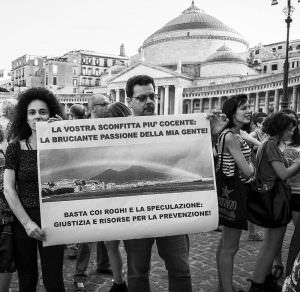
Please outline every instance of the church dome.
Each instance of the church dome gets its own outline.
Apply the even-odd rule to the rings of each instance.
[[[192,4],[179,15],[147,38],[144,42],[142,46],[145,56],[145,61],[151,63],[159,65],[164,65],[177,64],[178,60],[185,64],[192,64],[202,62],[225,42],[233,50],[239,52],[248,50],[248,44],[242,35],[235,30],[216,18],[207,14],[195,5],[193,0]]]
[[[224,45],[221,47],[214,53],[207,58],[204,63],[223,62],[239,62],[246,63],[246,61],[236,53],[234,52],[228,47]]]
[[[248,74],[249,69],[245,60],[240,56],[236,53],[232,51],[229,47],[224,45],[219,48],[211,55],[201,64],[201,69],[200,76],[206,78],[214,77],[231,76],[242,76]]]
[[[193,1],[190,7],[182,12],[182,14],[170,21],[162,28],[153,34],[155,34],[164,32],[173,31],[187,29],[211,29],[225,31],[233,32],[238,33],[234,30],[226,25],[216,18],[207,14],[202,10],[195,6]]]

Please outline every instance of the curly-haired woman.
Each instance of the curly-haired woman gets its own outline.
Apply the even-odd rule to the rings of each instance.
[[[37,249],[39,251],[44,284],[48,292],[65,292],[62,272],[64,251],[63,246],[57,246],[43,247],[41,242],[45,239],[45,235],[40,226],[39,191],[38,186],[37,155],[37,141],[36,124],[41,121],[53,121],[61,119],[62,113],[59,102],[51,92],[43,88],[31,88],[20,95],[14,119],[11,130],[15,140],[9,144],[6,154],[6,161],[4,177],[4,194],[9,205],[16,218],[13,225],[16,269],[17,269],[19,280],[19,290],[23,292],[32,292],[36,291],[38,276]]]

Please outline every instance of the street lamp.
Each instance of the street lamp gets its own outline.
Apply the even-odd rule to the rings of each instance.
[[[291,0],[287,0],[287,5],[283,10],[283,11],[286,16],[285,23],[286,21],[287,27],[286,50],[285,53],[284,71],[283,90],[283,95],[282,99],[280,103],[280,109],[284,109],[288,108],[288,83],[289,63],[288,57],[289,47],[289,36],[290,24],[292,21],[291,15],[295,9],[291,4]],[[272,5],[277,5],[279,1],[275,0],[272,0],[271,6]],[[300,0],[297,1],[300,3]]]

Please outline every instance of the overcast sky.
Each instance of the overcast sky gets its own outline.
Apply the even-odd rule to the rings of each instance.
[[[83,49],[106,53],[119,54],[119,47],[121,43],[125,44],[126,54],[130,56],[137,53],[138,48],[148,36],[176,17],[191,4],[191,0],[73,0],[0,0],[0,68],[11,68],[11,61],[25,54],[58,56],[75,49]],[[213,16],[240,32],[252,46],[261,43],[267,43],[283,41],[286,37],[286,26],[284,20],[285,16],[282,11],[287,2],[286,0],[278,0],[279,4],[271,7],[271,0],[195,0],[195,4],[208,14]],[[291,39],[300,39],[300,5],[297,0],[291,0],[296,9],[292,17],[293,21],[291,25]]]

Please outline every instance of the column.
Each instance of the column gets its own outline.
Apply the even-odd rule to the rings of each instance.
[[[155,89],[156,98],[155,99],[155,115],[159,114],[158,113],[158,86],[156,86]]]
[[[212,106],[213,98],[211,98],[213,97],[209,98],[209,107],[208,111],[211,112],[212,112]]]
[[[116,94],[116,102],[119,102],[120,100],[120,94],[119,89],[117,89],[115,90]]]
[[[164,105],[164,94],[163,87],[160,87],[160,92],[159,90],[160,94],[159,93],[160,97],[160,115],[161,115],[165,114],[163,113]]]
[[[194,99],[191,99],[190,102],[190,113],[193,113],[194,111]]]
[[[221,95],[218,99],[218,109],[221,110],[222,110],[222,97]]]
[[[275,113],[278,112],[279,108],[279,89],[275,89],[274,105],[274,111]]]
[[[266,91],[265,94],[265,107],[264,112],[267,114],[269,114],[269,91]]]
[[[165,94],[164,105],[164,115],[168,115],[169,107],[169,86],[164,86],[165,90]]]
[[[255,106],[255,112],[258,112],[259,110],[259,92],[256,93]]]
[[[68,107],[67,106],[67,102],[66,104],[65,102],[64,107],[65,114],[67,114]]]
[[[203,100],[204,102],[203,98],[200,98],[200,112],[203,113]]]
[[[127,107],[128,105],[126,92],[126,88],[122,89],[124,90],[124,102]]]
[[[292,91],[292,110],[296,112],[297,110],[297,87],[295,86],[293,86]]]
[[[175,87],[175,93],[174,110],[174,114],[182,114],[183,112],[183,88],[181,87]]]

